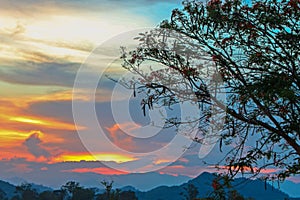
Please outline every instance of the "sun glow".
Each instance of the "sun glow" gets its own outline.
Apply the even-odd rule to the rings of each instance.
[[[76,162],[83,161],[105,161],[107,162],[112,161],[118,163],[122,163],[136,160],[137,159],[133,157],[128,155],[115,154],[109,153],[105,153],[101,154],[93,154],[95,155],[87,154],[80,154],[66,155],[62,155],[58,158],[55,159],[55,161],[72,161]]]

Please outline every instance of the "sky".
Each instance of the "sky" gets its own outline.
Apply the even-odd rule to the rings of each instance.
[[[198,158],[199,146],[177,136],[176,131],[171,129],[167,130],[147,126],[152,118],[159,118],[157,112],[169,112],[159,110],[144,118],[139,105],[139,99],[135,99],[119,88],[115,88],[115,84],[100,73],[117,74],[125,74],[117,57],[118,48],[124,44],[131,45],[133,36],[146,29],[156,27],[159,22],[169,17],[172,9],[182,6],[180,1],[138,0],[127,1],[113,0],[90,0],[86,1],[70,0],[36,1],[32,0],[12,1],[0,0],[0,139],[0,179],[14,181],[25,180],[56,187],[77,176],[94,173],[103,178],[107,175],[122,176],[134,173],[149,172],[176,177],[194,177],[205,171],[215,171],[210,165],[203,165],[203,161]],[[220,157],[216,147],[205,158],[210,164]],[[97,80],[101,82],[96,82],[96,92],[85,87]],[[188,143],[189,149],[185,151],[184,145]],[[293,182],[300,182],[296,178]],[[163,179],[158,181],[163,184]]]

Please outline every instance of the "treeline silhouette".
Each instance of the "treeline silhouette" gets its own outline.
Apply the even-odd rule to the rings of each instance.
[[[73,181],[69,181],[58,190],[51,190],[39,192],[31,184],[25,183],[15,187],[16,188],[13,196],[11,197],[2,190],[0,188],[0,200],[139,200],[135,192],[130,190],[126,191],[123,191],[119,189],[113,189],[113,182],[103,181],[101,183],[104,189],[105,190],[100,190],[97,188],[86,188],[82,186],[77,182]],[[235,190],[231,187],[230,183],[222,182],[218,179],[214,179],[213,184],[212,182],[213,191],[204,198],[199,198],[199,192],[196,187],[192,184],[188,184],[184,189],[184,191],[179,194],[183,200],[254,200],[251,198],[245,198],[242,196]],[[163,200],[158,195],[157,199]]]
[[[82,186],[77,182],[73,181],[69,181],[58,190],[51,190],[47,191],[39,192],[35,189],[34,189],[32,185],[27,183],[22,184],[16,187],[16,190],[14,196],[10,198],[6,196],[8,195],[4,191],[0,189],[0,200],[137,200],[135,192],[131,191],[122,191],[118,189],[113,190],[112,187],[113,182],[109,182],[103,181],[101,182],[105,189],[105,192],[99,192],[99,189],[95,188],[86,188]]]

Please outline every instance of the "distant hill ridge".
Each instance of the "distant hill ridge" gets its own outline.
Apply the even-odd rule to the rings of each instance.
[[[155,188],[148,191],[143,192],[131,186],[122,187],[120,191],[134,191],[139,200],[182,200],[183,196],[180,194],[186,192],[184,188],[186,188],[189,184],[193,184],[197,189],[199,193],[198,197],[201,198],[205,197],[213,191],[212,184],[217,175],[205,172],[197,177],[183,184],[176,186],[160,186]],[[291,198],[286,194],[278,189],[274,188],[268,183],[265,190],[265,183],[260,180],[252,180],[244,178],[237,178],[232,182],[232,186],[244,197],[251,197],[256,200],[287,200],[285,199],[294,200],[300,200],[300,198]],[[9,198],[15,195],[16,186],[4,181],[0,181],[0,189],[6,193]],[[32,184],[33,188],[40,192],[47,190],[52,190],[51,188],[42,186],[40,185]]]
[[[7,196],[7,197],[11,198],[14,194],[16,187],[13,185],[7,182],[0,180],[0,188]]]
[[[8,182],[0,180],[0,190],[2,190],[6,195],[6,197],[11,198],[15,195],[16,187],[16,186]],[[39,192],[47,191],[48,190],[52,190],[52,188],[47,187],[40,185],[35,184],[31,184],[33,189],[34,189]]]
[[[162,186],[158,187],[146,192],[136,192],[139,200],[183,200],[181,193],[185,193],[185,188],[189,185],[187,184],[192,184],[198,189],[199,193],[198,197],[202,198],[205,197],[213,191],[212,183],[216,175],[209,173],[205,172],[197,177],[181,185],[177,186],[170,186],[172,187]],[[253,180],[242,178],[236,178],[232,183],[233,186],[236,186],[234,189],[238,191],[242,196],[247,197],[251,197],[256,200],[280,200],[291,199],[288,195],[281,191],[273,187],[268,183],[265,190],[265,183],[260,180]]]

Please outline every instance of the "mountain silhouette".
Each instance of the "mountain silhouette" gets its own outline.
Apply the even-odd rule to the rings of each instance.
[[[207,197],[213,190],[212,184],[213,180],[218,176],[212,173],[204,172],[199,176],[180,185],[176,186],[159,186],[153,189],[146,191],[141,191],[132,186],[126,186],[119,189],[122,191],[131,191],[135,192],[139,200],[180,200],[184,199],[183,195],[186,194],[186,189],[190,183],[195,186],[199,193],[198,196],[200,198]],[[246,198],[250,198],[257,200],[300,200],[300,198],[290,198],[289,195],[277,189],[270,184],[258,179],[255,180],[243,178],[235,178],[231,184],[233,189]],[[0,190],[5,192],[6,196],[10,198],[15,195],[16,186],[4,181],[0,181]],[[40,192],[47,190],[52,190],[51,188],[47,187],[41,185],[31,184],[33,188]],[[99,188],[98,192],[104,192],[104,188]],[[147,179],[143,180],[147,182]],[[298,184],[293,184],[296,186]],[[289,184],[292,185],[292,183]]]
[[[216,176],[217,175],[205,172],[197,177],[181,185],[177,186],[170,186],[172,187],[162,186],[158,187],[146,192],[136,192],[137,196],[139,200],[182,200],[183,198],[182,194],[186,193],[185,189],[189,184],[193,184],[199,192],[198,197],[200,198],[207,197],[213,190],[212,183]],[[271,185],[260,180],[254,180],[243,178],[237,178],[231,183],[234,189],[238,191],[241,195],[248,198],[250,197],[256,200],[278,200],[291,199],[288,195],[278,189],[275,188]]]

